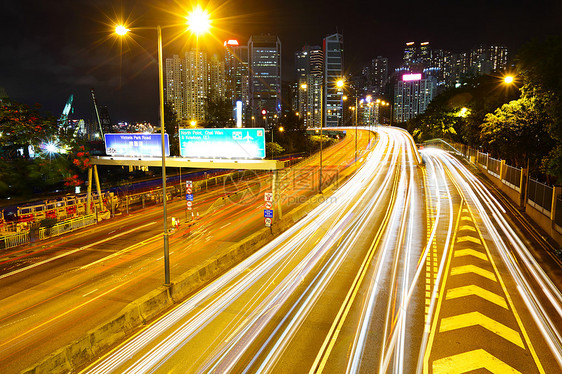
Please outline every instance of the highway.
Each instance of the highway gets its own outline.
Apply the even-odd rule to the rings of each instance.
[[[460,161],[441,151],[426,150],[423,155],[424,168],[409,135],[400,130],[379,127],[379,141],[358,171],[325,202],[272,242],[85,369],[87,373],[120,373],[295,372],[358,373],[362,372],[423,373],[458,373],[481,370],[497,373],[551,373],[560,371],[560,280],[551,280],[533,258],[527,244],[509,224],[502,206]]]
[[[147,208],[130,215],[124,215],[80,231],[29,246],[1,252],[0,260],[0,373],[17,373],[42,359],[58,348],[84,336],[88,331],[111,318],[128,304],[164,283],[161,206]],[[271,191],[271,175],[267,173],[258,175],[252,174],[253,180],[231,181],[227,178],[225,183],[208,190],[195,191],[195,211],[201,214],[200,219],[185,224],[185,199],[168,202],[168,216],[181,218],[184,223],[170,235],[171,281],[206,260],[222,252],[232,244],[264,227],[263,216],[263,193]],[[287,212],[313,197],[318,189],[318,155],[283,171],[281,175],[282,209]],[[324,151],[323,163],[327,173],[331,170],[333,176],[341,172],[341,177],[353,172],[354,131],[342,141]],[[358,145],[365,150],[369,136],[362,130],[359,134]],[[249,191],[241,198],[231,199],[227,196],[237,191]]]
[[[360,161],[354,166],[354,131],[324,153],[324,167],[340,176],[340,182],[324,191],[323,202],[278,237],[141,329],[82,370],[86,373],[239,373],[246,372],[373,373],[461,373],[475,371],[498,373],[554,373],[562,371],[562,280],[559,263],[547,255],[527,227],[519,225],[512,209],[475,176],[470,166],[444,151],[427,148],[420,152],[404,130],[379,125],[376,139],[363,130],[359,130]],[[0,296],[0,372],[15,373],[36,362],[56,348],[72,341],[163,282],[160,212],[157,206],[35,247],[20,249],[1,257]],[[172,280],[263,226],[263,192],[270,191],[270,175],[258,175],[237,185],[196,193],[203,217],[190,226],[184,225],[170,236]],[[281,192],[284,212],[303,200],[318,198],[318,158],[314,157],[282,173]],[[235,190],[260,191],[224,204],[218,199]],[[170,203],[170,216],[183,217],[184,200]]]

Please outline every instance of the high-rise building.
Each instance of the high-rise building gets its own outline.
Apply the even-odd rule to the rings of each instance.
[[[324,116],[324,122],[326,126],[338,126],[342,124],[343,110],[343,88],[337,87],[337,81],[343,78],[343,35],[338,33],[325,37],[323,42],[324,56]]]
[[[185,107],[184,96],[184,72],[183,68],[184,60],[177,55],[173,55],[173,58],[166,58],[166,66],[165,70],[166,74],[166,101],[171,105],[173,110],[176,112],[177,118],[184,118]]]
[[[377,96],[382,96],[386,94],[385,90],[389,75],[388,70],[388,59],[378,56],[377,58],[373,59],[370,64],[364,67],[363,71],[364,81],[363,90],[365,94],[373,94]]]
[[[188,121],[195,121],[200,122],[206,120],[206,103],[209,91],[208,80],[209,82],[207,56],[205,52],[193,50],[185,53],[185,79],[184,83],[185,91],[185,105],[186,109],[183,118]]]
[[[208,58],[206,52],[192,50],[185,53],[184,58],[175,55],[171,58],[166,58],[165,69],[165,98],[172,106],[179,120],[185,122],[202,122],[206,120],[207,99],[217,99],[226,97],[227,91],[225,64],[224,60],[216,54]]]
[[[218,57],[215,53],[210,59],[208,67],[208,77],[209,97],[215,100],[220,99],[224,99],[226,96],[227,87],[226,83],[225,64],[224,59]]]
[[[255,124],[269,128],[274,127],[274,120],[280,116],[281,112],[281,42],[277,36],[266,34],[260,35],[252,35],[248,43],[250,78],[250,106],[252,110],[252,115],[256,120]],[[265,115],[262,115],[262,111],[265,111]]]
[[[502,46],[489,46],[481,45],[471,51],[470,58],[471,72],[476,75],[489,74],[495,71],[505,70],[507,66],[507,48]]]
[[[419,114],[423,113],[433,98],[435,87],[435,81],[432,77],[422,78],[422,74],[418,73],[414,74],[404,74],[401,79],[395,84],[394,101],[394,121],[399,122],[405,122]]]
[[[322,89],[321,91],[323,70],[323,50],[318,46],[311,46],[305,45],[301,50],[295,53],[295,64],[297,72],[297,104],[296,108],[304,122],[305,126],[313,127],[320,126],[320,108]]]
[[[413,42],[407,42],[404,51],[403,57],[403,61],[404,65],[409,65],[413,63],[416,57],[416,49],[415,42],[411,41]]]
[[[224,43],[225,49],[225,60],[226,96],[231,102],[235,109],[238,101],[243,104],[241,109],[245,123],[251,123],[249,107],[250,103],[249,98],[249,63],[248,46],[239,44],[238,40],[231,39]]]

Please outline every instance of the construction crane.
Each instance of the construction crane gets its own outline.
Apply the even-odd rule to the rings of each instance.
[[[71,94],[68,99],[61,115],[59,121],[61,125],[66,125],[68,120],[69,115],[72,110],[72,105],[74,96]]]
[[[100,116],[94,89],[92,87],[91,92],[91,94],[93,101],[95,111],[98,124],[100,133],[100,136],[103,140],[104,135],[102,127],[102,122],[101,124]]]

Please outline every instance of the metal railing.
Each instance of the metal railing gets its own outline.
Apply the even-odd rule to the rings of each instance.
[[[506,164],[504,166],[505,170],[504,177],[502,180],[503,183],[521,193],[521,172],[522,172],[521,168],[514,167]]]
[[[562,195],[561,197],[560,195],[556,197],[557,200],[556,205],[555,220],[555,224],[562,228]]]
[[[71,232],[80,228],[92,225],[96,223],[96,215],[94,214],[84,216],[80,217],[58,223],[51,227],[43,227],[39,228],[39,240],[42,240],[51,237],[57,236],[67,232]]]
[[[487,165],[488,155],[487,153],[479,152],[478,150],[477,155],[477,160],[476,160],[478,164],[487,169]]]
[[[16,233],[11,233],[4,235],[0,235],[0,249],[6,249],[14,247],[23,244],[28,243],[30,239],[30,231],[29,230]]]
[[[528,204],[532,206],[546,215],[550,215],[552,204],[553,188],[545,184],[539,182],[533,179],[529,178],[528,183],[528,193],[527,197],[528,201]]]
[[[488,160],[488,173],[489,173],[497,177],[497,178],[501,178],[500,171],[501,173],[501,160],[489,157]]]

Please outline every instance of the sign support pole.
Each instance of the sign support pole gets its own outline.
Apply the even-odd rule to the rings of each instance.
[[[274,215],[278,220],[282,219],[282,210],[280,201],[279,184],[279,179],[278,170],[273,170],[272,177],[272,188],[274,203],[274,207],[275,211]]]

